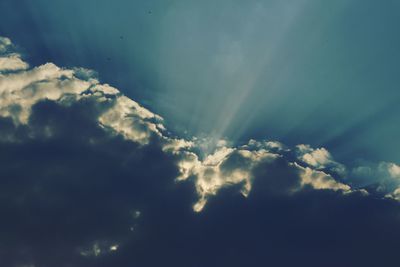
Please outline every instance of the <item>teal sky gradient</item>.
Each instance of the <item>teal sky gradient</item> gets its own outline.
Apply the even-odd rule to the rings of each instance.
[[[289,144],[308,143],[314,146],[325,146],[340,160],[350,162],[359,159],[400,162],[399,142],[400,58],[400,5],[398,1],[343,0],[335,1],[302,0],[298,1],[122,1],[90,0],[84,1],[16,0],[2,0],[0,4],[0,35],[7,36],[30,53],[29,61],[35,64],[51,61],[63,66],[82,66],[96,70],[103,81],[112,84],[128,95],[165,118],[168,126],[176,131],[178,135],[206,135],[240,142],[252,138],[276,139]]]

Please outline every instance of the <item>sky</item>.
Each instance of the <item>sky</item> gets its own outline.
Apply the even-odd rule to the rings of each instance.
[[[0,0],[0,213],[0,261],[5,267],[198,266],[394,266],[400,239],[400,214],[399,89],[400,36],[398,32],[400,3],[389,0],[383,2],[354,0],[324,1],[317,0],[203,1],[74,0],[64,1],[36,0]]]
[[[400,75],[398,70],[400,37],[397,33],[399,2],[389,0],[379,4],[374,1],[333,1],[329,3],[314,0],[288,1],[167,1],[116,1],[92,0],[80,1],[20,0],[16,1],[2,0],[0,26],[2,33],[27,51],[30,62],[37,64],[52,62],[67,67],[80,66],[96,70],[101,80],[110,83],[165,118],[169,127],[179,134],[214,136],[244,143],[250,138],[262,138],[277,139],[293,145],[304,142],[328,148],[343,160],[351,161],[357,158],[400,161],[397,120],[399,95],[397,87]]]

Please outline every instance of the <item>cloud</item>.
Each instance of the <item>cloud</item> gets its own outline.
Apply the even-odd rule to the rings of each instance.
[[[135,102],[124,96],[120,96],[115,101],[114,106],[99,117],[99,122],[105,126],[113,129],[118,133],[123,135],[125,138],[145,144],[149,142],[151,136],[155,134],[162,137],[161,131],[164,129],[161,123],[162,121],[161,117],[157,116],[139,105]]]
[[[48,63],[41,66],[27,70],[21,70],[17,72],[2,74],[0,77],[0,90],[2,101],[0,108],[0,115],[4,117],[12,117],[15,124],[27,124],[31,113],[31,109],[33,105],[43,100],[54,100],[61,104],[68,105],[71,100],[76,101],[83,98],[95,98],[97,102],[110,102],[110,107],[99,118],[99,122],[106,127],[113,129],[127,138],[142,143],[146,143],[152,134],[160,134],[159,130],[162,129],[162,125],[157,122],[163,120],[158,116],[152,113],[135,102],[120,94],[118,90],[106,84],[99,84],[98,80],[91,76],[89,70],[83,75],[84,70],[80,69],[62,69],[51,63]],[[11,57],[6,54],[2,56],[3,60]],[[86,79],[77,78],[86,75]]]
[[[23,124],[28,126],[32,111],[32,107],[44,100],[52,100],[63,106],[68,106],[83,99],[90,99],[102,107],[96,118],[100,126],[112,133],[146,146],[155,138],[162,144],[162,149],[167,152],[172,153],[179,158],[177,165],[181,173],[176,179],[185,180],[190,176],[194,177],[199,199],[193,208],[197,211],[202,210],[209,196],[215,195],[222,187],[237,184],[242,184],[241,192],[245,195],[249,194],[254,177],[253,170],[267,159],[271,160],[290,150],[279,142],[250,140],[246,146],[234,148],[227,146],[227,141],[217,140],[217,150],[210,152],[201,160],[195,150],[202,151],[207,141],[187,140],[171,137],[163,123],[163,119],[122,94],[116,89],[107,84],[100,84],[94,72],[82,68],[68,69],[61,68],[51,63],[49,63],[30,69],[21,69],[15,72],[2,74],[0,78],[0,90],[2,101],[0,108],[0,116],[12,118],[16,125]],[[330,153],[323,149],[314,150],[308,146],[301,145],[297,147],[302,154],[300,158],[318,171],[327,165],[341,166],[330,159]],[[9,39],[5,39],[5,51],[1,58],[6,59],[16,55],[7,53],[7,47],[13,47]],[[51,136],[52,132],[46,128],[46,135]],[[235,159],[235,164],[228,163]],[[323,189],[329,189],[328,185]]]
[[[400,200],[399,196],[400,188],[400,166],[394,163],[390,162],[368,163],[365,162],[360,165],[355,167],[351,170],[351,179],[354,185],[361,187],[368,187],[369,190],[374,192],[379,195],[398,200]]]
[[[243,149],[238,149],[221,147],[201,161],[194,153],[187,153],[184,158],[178,164],[182,175],[177,180],[185,180],[191,176],[195,176],[195,181],[197,192],[200,198],[194,206],[194,211],[201,211],[204,207],[209,197],[217,194],[220,189],[226,186],[238,184],[242,184],[240,191],[245,197],[250,193],[252,182],[254,178],[253,171],[258,165],[266,161],[272,161],[278,156],[263,150],[251,151]]]
[[[10,71],[14,71],[26,69],[30,66],[20,58],[22,57],[17,53],[12,53],[13,46],[10,39],[8,38],[2,37],[0,36],[0,73]],[[7,54],[7,56],[1,56],[1,55],[5,55],[3,54]]]
[[[315,189],[319,190],[320,189],[327,189],[337,191],[337,190],[341,190],[345,192],[351,192],[351,187],[348,185],[338,182],[331,176],[321,171],[315,170],[310,169],[309,167],[305,167],[305,168],[300,166],[296,163],[293,164],[300,170],[300,174],[301,182],[302,186],[308,185]]]
[[[385,264],[395,258],[397,243],[400,237],[399,224],[398,188],[394,186],[390,192],[392,197],[373,198],[335,176],[343,164],[337,163],[326,149],[300,145],[293,149],[277,141],[252,140],[242,145],[234,145],[225,140],[182,139],[169,132],[162,118],[125,96],[108,84],[101,84],[93,71],[78,68],[67,69],[48,63],[41,66],[3,71],[0,77],[0,209],[2,216],[0,223],[0,259],[4,266],[86,266],[159,266],[165,264],[177,266],[252,266],[267,265],[292,266],[296,264],[311,266],[336,266],[344,263],[353,266]],[[393,163],[380,163],[376,170],[394,181],[399,178],[399,166]],[[13,56],[8,49],[13,46],[8,39],[1,39],[5,45],[0,46],[2,60]]]
[[[302,144],[298,144],[296,148],[297,159],[311,167],[312,167],[318,170],[328,170],[333,172],[339,175],[344,176],[346,173],[346,169],[344,165],[339,163],[335,161],[329,151],[324,148],[320,148],[314,149],[308,145]]]

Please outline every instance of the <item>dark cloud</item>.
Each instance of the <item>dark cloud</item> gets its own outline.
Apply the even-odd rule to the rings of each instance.
[[[197,153],[207,140],[186,140],[172,137],[164,127],[162,118],[145,109],[110,86],[98,84],[93,72],[83,69],[61,69],[51,63],[32,69],[26,69],[23,64],[12,72],[0,72],[0,212],[0,264],[7,267],[67,267],[194,266],[329,266],[394,266],[397,261],[397,250],[400,244],[400,208],[398,200],[397,184],[390,189],[390,197],[352,188],[343,182],[349,177],[341,178],[342,183],[326,170],[345,168],[324,148],[315,149],[302,145],[302,151],[292,150],[278,142],[250,141],[244,146],[229,147],[226,141],[219,140],[215,151],[201,156]],[[386,174],[386,180],[393,182],[400,170],[395,163],[379,163],[373,174]],[[350,170],[350,173],[361,175],[365,169]],[[15,64],[7,56],[3,56],[7,64]]]
[[[87,101],[80,101],[68,107],[64,107],[52,101],[42,101],[33,107],[29,125],[22,137],[14,137],[18,142],[0,142],[2,166],[0,171],[2,220],[0,223],[2,231],[3,262],[11,266],[18,262],[32,262],[37,266],[77,266],[80,261],[79,249],[103,241],[111,245],[115,243],[119,244],[137,234],[130,231],[131,227],[136,227],[134,212],[138,211],[145,216],[150,216],[153,211],[158,212],[162,211],[162,205],[176,206],[178,210],[185,204],[189,210],[194,199],[187,199],[188,194],[180,191],[188,190],[194,198],[194,192],[182,185],[176,186],[174,179],[178,173],[173,158],[162,152],[160,145],[155,141],[150,145],[143,147],[136,143],[124,140],[121,136],[112,136],[99,127],[95,120],[96,108]],[[10,121],[5,121],[1,124],[10,127]],[[21,130],[16,127],[15,131]]]
[[[252,193],[246,198],[239,194],[240,185],[222,189],[218,195],[210,198],[208,205],[201,213],[193,213],[191,206],[196,199],[195,190],[191,182],[177,184],[174,180],[178,173],[174,158],[163,151],[155,138],[147,147],[126,140],[120,136],[111,135],[95,123],[97,108],[88,101],[80,101],[66,108],[52,101],[42,101],[33,107],[28,129],[12,128],[10,121],[3,120],[1,125],[8,125],[9,132],[18,133],[12,141],[1,141],[0,146],[2,167],[0,171],[1,219],[1,256],[3,266],[86,266],[227,266],[258,266],[263,265],[286,266],[380,266],[395,262],[400,238],[399,224],[400,207],[395,201],[381,200],[356,194],[345,195],[328,190],[318,191],[310,189],[294,195],[288,195],[286,190],[297,186],[299,179],[298,170],[282,158],[269,164],[260,165],[255,171]],[[229,169],[244,163],[237,154],[231,157],[222,168]],[[114,244],[118,244],[118,251],[109,251]],[[44,129],[53,133],[50,138]]]

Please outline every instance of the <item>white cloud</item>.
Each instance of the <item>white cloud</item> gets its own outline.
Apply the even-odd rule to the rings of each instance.
[[[398,201],[400,201],[400,188],[398,188],[396,189],[392,192],[385,195],[385,197],[394,199]]]
[[[99,122],[105,126],[110,127],[120,134],[121,134],[127,139],[135,141],[144,144],[148,143],[153,133],[161,137],[162,136],[161,132],[164,128],[158,126],[162,123],[162,118],[142,107],[134,101],[125,96],[119,96],[116,100],[114,106],[99,117]]]
[[[30,66],[27,63],[22,60],[18,54],[13,54],[6,57],[0,57],[0,72],[11,71],[13,71],[26,69]]]
[[[255,149],[254,148],[260,149],[262,148],[270,151],[281,152],[289,152],[290,150],[283,144],[277,141],[266,141],[268,140],[259,141],[252,139],[250,139],[247,145],[244,146],[246,147]]]
[[[183,180],[192,176],[195,177],[196,190],[199,195],[199,200],[195,204],[193,208],[198,212],[202,210],[207,202],[208,197],[217,194],[219,190],[225,186],[237,184],[242,184],[241,192],[245,197],[249,194],[252,186],[252,182],[254,178],[253,173],[254,168],[260,163],[268,160],[272,161],[278,156],[263,149],[254,151],[250,151],[242,148],[235,148],[221,147],[201,161],[196,154],[186,152],[184,157],[178,164],[181,174],[178,180]],[[235,165],[228,165],[230,160],[235,156]]]
[[[306,164],[310,167],[312,167],[318,170],[328,169],[334,172],[339,175],[344,176],[346,173],[346,169],[344,165],[335,161],[330,153],[327,149],[323,148],[318,148],[314,149],[309,145],[304,144],[300,144],[296,146],[296,151],[297,159],[302,162]]]
[[[381,162],[378,166],[378,170],[376,175],[379,175],[379,179],[380,179],[379,183],[378,190],[382,192],[387,193],[386,196],[400,201],[400,166],[394,163],[388,162]]]
[[[296,146],[298,152],[298,159],[311,166],[318,168],[324,168],[328,163],[332,161],[330,153],[324,148],[320,148],[314,149],[312,148],[308,145],[301,144]]]
[[[383,162],[380,165],[380,167],[384,169],[388,173],[391,178],[395,179],[399,179],[400,182],[400,166],[393,163]]]
[[[0,54],[2,54],[8,52],[8,51],[12,45],[12,43],[10,39],[6,37],[1,37],[0,35]]]
[[[368,186],[375,189],[379,193],[385,195],[386,197],[395,199],[400,201],[400,166],[392,162],[380,162],[378,163],[363,163],[362,165],[355,167],[351,170],[351,175],[350,179],[354,182],[355,185],[362,186]]]
[[[303,167],[294,162],[294,165],[298,168],[300,172],[301,186],[305,186],[307,185],[317,190],[327,190],[327,189],[331,190],[336,191],[340,190],[344,192],[351,192],[351,186],[336,181],[333,177],[326,173],[322,171],[312,169],[308,167]]]
[[[0,38],[0,73],[10,71],[14,71],[26,69],[30,66],[25,62],[21,59],[21,55],[17,53],[12,52],[13,48],[13,44],[9,38],[1,37]]]
[[[62,104],[63,97],[72,95],[75,99],[79,99],[83,97],[95,97],[99,102],[106,101],[114,101],[114,105],[110,108],[99,118],[99,122],[104,126],[114,130],[128,139],[144,144],[148,142],[151,135],[154,134],[161,136],[160,132],[163,128],[162,123],[162,118],[146,109],[142,107],[134,101],[120,94],[118,90],[106,84],[100,84],[91,71],[80,68],[72,69],[63,69],[51,63],[49,63],[30,69],[20,68],[16,72],[0,74],[0,95],[1,99],[0,110],[0,116],[7,117],[12,117],[16,124],[27,124],[30,114],[32,106],[38,102],[45,99],[56,101]],[[11,45],[10,39],[3,39],[4,44],[1,48],[6,52],[7,47]],[[16,57],[19,58],[16,54],[5,54],[2,58],[5,60],[11,60]],[[110,95],[116,96],[115,101],[107,97]],[[84,77],[84,80],[78,77]]]
[[[0,107],[0,116],[11,116],[16,124],[26,124],[30,115],[30,110],[33,105],[41,100],[49,99],[50,100],[58,100],[63,96],[67,94],[73,94],[78,95],[90,87],[92,83],[78,79],[73,76],[73,71],[61,69],[53,64],[49,63],[29,70],[24,70],[14,73],[0,75],[0,96],[2,100]]]

